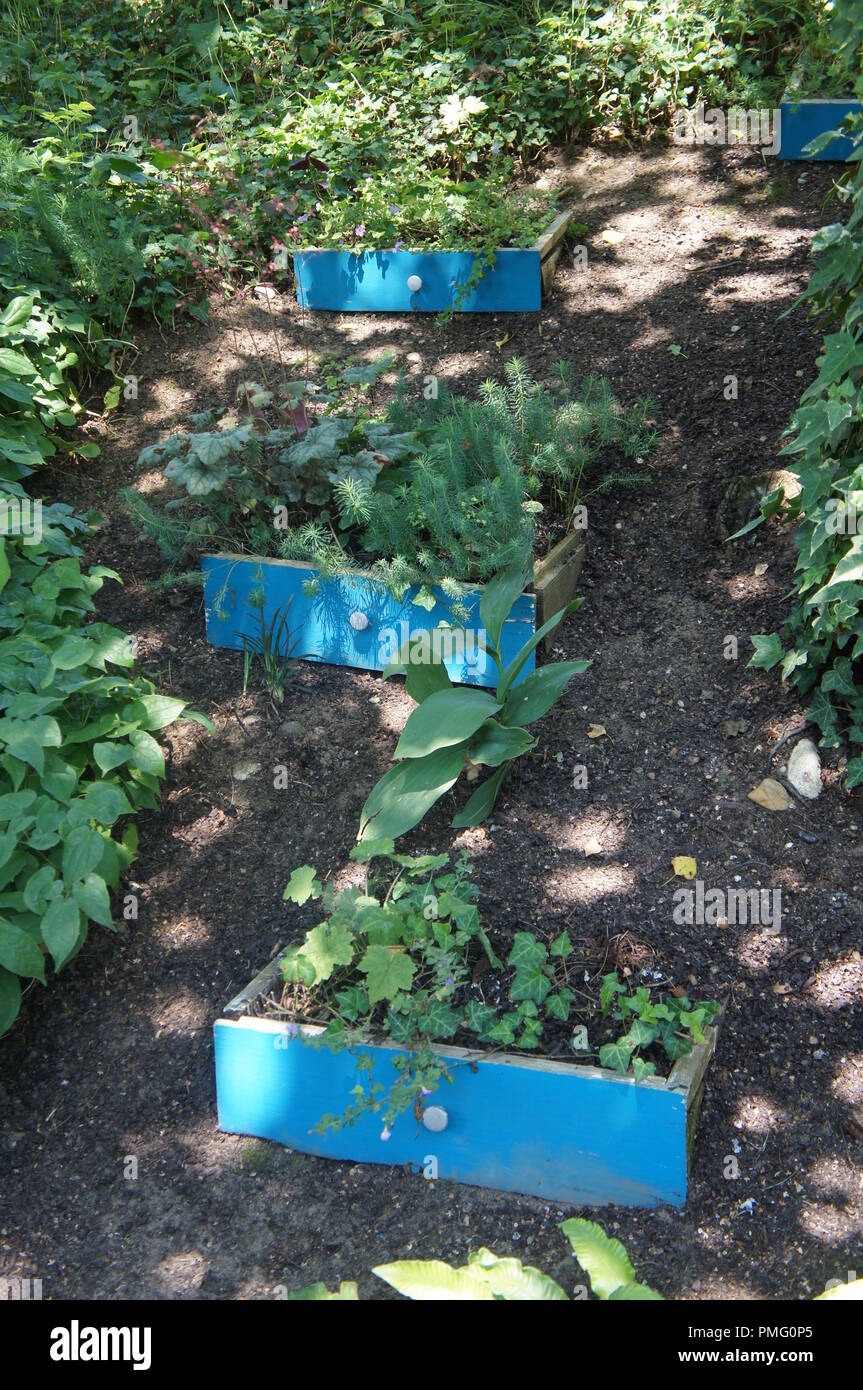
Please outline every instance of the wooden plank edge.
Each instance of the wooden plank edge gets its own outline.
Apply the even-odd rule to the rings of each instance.
[[[554,250],[562,240],[566,229],[574,215],[574,211],[571,207],[563,210],[554,220],[546,232],[540,235],[534,245],[534,249],[539,250],[541,261],[547,258]]]
[[[587,533],[577,531],[568,533],[534,568],[534,588],[537,598],[536,626],[540,627],[556,612],[565,606],[573,597],[586,554],[587,542]],[[552,632],[544,639],[543,646],[544,651],[550,651],[556,635]]]

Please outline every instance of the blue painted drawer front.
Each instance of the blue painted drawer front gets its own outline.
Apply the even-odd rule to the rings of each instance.
[[[779,157],[792,160],[813,159],[821,161],[845,161],[854,150],[854,143],[850,138],[842,137],[835,139],[821,152],[813,156],[803,154],[804,148],[811,140],[839,126],[847,115],[861,110],[863,103],[857,100],[847,99],[818,101],[814,100],[796,102],[784,98],[780,106],[780,136]]]
[[[452,307],[460,286],[468,280],[476,258],[472,252],[442,251],[378,251],[359,254],[332,250],[313,250],[294,254],[294,265],[298,302],[308,309],[400,313],[415,311],[440,312]],[[540,251],[531,248],[499,250],[493,265],[469,296],[459,306],[459,312],[513,312],[538,311],[541,307]],[[407,285],[408,277],[416,275],[422,280],[422,288],[413,292]]]
[[[574,1065],[548,1071],[535,1063],[489,1057],[475,1060],[475,1070],[461,1060],[452,1063],[453,1084],[442,1083],[432,1102],[446,1108],[450,1121],[444,1133],[429,1133],[408,1113],[395,1122],[390,1140],[381,1140],[381,1119],[366,1114],[355,1126],[322,1136],[309,1132],[325,1112],[340,1114],[351,1101],[350,1090],[358,1081],[355,1055],[307,1046],[278,1021],[247,1018],[215,1023],[215,1050],[219,1125],[222,1130],[277,1141],[301,1152],[336,1159],[383,1164],[411,1164],[421,1171],[428,1156],[437,1159],[437,1176],[474,1185],[529,1194],[573,1205],[684,1205],[686,1194],[686,1096],[664,1088],[588,1074]],[[375,1079],[388,1087],[395,1078],[392,1049],[371,1046]]]
[[[296,640],[295,657],[372,670],[382,670],[408,636],[434,629],[443,621],[453,621],[443,595],[431,611],[411,603],[417,589],[410,589],[400,603],[383,586],[359,577],[335,577],[321,581],[317,595],[305,595],[302,584],[317,577],[313,567],[289,561],[229,555],[202,557],[207,639],[213,646],[243,650],[242,635],[256,636],[260,630],[257,611],[249,608],[249,595],[262,587],[266,598],[264,617],[268,624],[275,612],[292,600],[288,615],[292,645]],[[480,590],[466,600],[468,607],[467,636],[454,651],[442,651],[450,678],[459,683],[493,687],[498,681],[494,663],[469,635],[479,628]],[[535,595],[522,594],[503,629],[502,644],[505,665],[535,631]],[[368,627],[358,632],[350,625],[350,614],[359,611],[369,617]],[[536,666],[532,653],[518,679],[524,679]]]

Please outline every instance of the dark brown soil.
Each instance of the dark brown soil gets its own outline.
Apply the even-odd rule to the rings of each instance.
[[[306,861],[344,883],[361,802],[387,764],[411,704],[400,687],[370,674],[302,665],[278,717],[259,693],[241,696],[241,658],[205,644],[200,594],[146,591],[160,568],[157,553],[135,537],[115,502],[118,486],[135,480],[136,451],[261,371],[258,359],[319,362],[391,349],[417,379],[430,372],[467,392],[516,352],[543,378],[559,357],[609,378],[623,401],[650,393],[663,431],[650,488],[612,494],[591,504],[583,609],[559,631],[558,654],[594,662],[539,727],[541,752],[511,776],[490,826],[455,837],[442,804],[409,843],[432,851],[462,843],[475,853],[485,915],[499,930],[531,928],[601,947],[632,974],[654,969],[698,997],[726,1000],[726,1025],[709,1075],[686,1210],[593,1212],[629,1246],[639,1276],[674,1298],[805,1298],[860,1266],[863,1231],[863,1043],[855,1016],[863,997],[860,796],[844,792],[837,755],[828,754],[822,799],[775,815],[747,801],[775,741],[803,712],[774,676],[748,670],[749,633],[773,630],[783,617],[795,556],[790,536],[774,523],[730,547],[717,541],[717,510],[732,476],[776,467],[782,432],[803,386],[812,379],[819,336],[800,314],[779,320],[807,280],[810,237],[837,205],[824,206],[832,167],[781,164],[755,153],[661,148],[641,153],[571,152],[549,168],[589,226],[587,271],[563,258],[550,301],[539,315],[460,318],[442,332],[431,319],[321,316],[307,323],[288,298],[221,305],[212,323],[172,335],[140,330],[140,397],[99,427],[104,456],[84,474],[56,479],[68,500],[98,505],[108,519],[92,550],[122,573],[126,587],[103,591],[101,613],[138,636],[144,668],[215,720],[215,736],[187,723],[168,730],[169,778],[162,812],[141,817],[141,854],[133,873],[141,911],[113,938],[98,929],[68,972],[29,996],[18,1025],[0,1046],[0,1274],[41,1277],[46,1298],[259,1298],[312,1281],[358,1277],[365,1296],[385,1296],[369,1268],[408,1255],[460,1260],[479,1245],[526,1257],[571,1287],[580,1277],[556,1224],[570,1212],[535,1199],[427,1181],[402,1171],[331,1163],[216,1131],[211,1026],[223,1003],[312,918],[281,901],[291,868]],[[782,887],[782,931],[673,924],[671,860],[691,854],[708,886]],[[274,765],[288,766],[290,792],[273,790]],[[252,759],[262,770],[243,782],[231,770]],[[280,734],[280,720],[299,721],[303,734]],[[738,659],[725,659],[729,634],[738,637]],[[588,768],[587,789],[575,788],[576,766]],[[723,396],[733,373],[739,399]]]

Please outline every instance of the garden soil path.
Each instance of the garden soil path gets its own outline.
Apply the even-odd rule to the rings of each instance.
[[[389,346],[415,382],[435,373],[456,391],[472,390],[516,352],[544,379],[558,358],[607,377],[622,400],[650,393],[662,432],[650,486],[592,499],[583,609],[559,631],[558,654],[594,662],[539,727],[539,755],[511,777],[491,825],[458,838],[475,852],[486,915],[500,942],[516,929],[571,933],[588,968],[658,972],[696,996],[726,1000],[726,1023],[708,1079],[686,1210],[594,1212],[629,1247],[638,1275],[670,1297],[806,1298],[863,1260],[862,798],[844,793],[836,753],[826,757],[826,788],[819,802],[774,815],[748,800],[777,738],[801,716],[800,703],[771,676],[747,670],[750,632],[771,631],[782,618],[795,555],[789,534],[774,523],[734,546],[720,543],[717,518],[730,479],[775,466],[783,428],[813,369],[819,336],[800,314],[778,319],[806,282],[811,235],[835,215],[829,166],[784,165],[755,153],[661,147],[647,152],[572,150],[550,162],[545,177],[568,189],[587,226],[588,268],[564,257],[549,302],[538,316],[466,316],[440,331],[431,319],[321,316],[306,324],[287,293],[214,305],[212,323],[171,334],[140,328],[139,399],[93,428],[104,457],[56,485],[68,501],[98,506],[107,519],[93,550],[125,579],[101,595],[100,612],[137,635],[145,669],[216,721],[215,736],[190,723],[168,730],[169,776],[162,812],[141,817],[141,854],[132,873],[140,911],[113,939],[97,928],[77,962],[45,991],[35,989],[0,1052],[0,1275],[41,1277],[45,1298],[259,1298],[318,1279],[358,1278],[365,1296],[388,1296],[368,1272],[377,1263],[418,1255],[459,1261],[480,1244],[530,1260],[572,1288],[580,1278],[557,1224],[572,1211],[541,1200],[427,1181],[404,1170],[331,1163],[216,1131],[211,1027],[223,1003],[313,917],[281,901],[290,869],[307,861],[344,883],[360,805],[386,766],[410,705],[402,689],[369,674],[302,665],[277,718],[258,693],[243,697],[239,656],[206,646],[200,594],[143,587],[161,571],[156,551],[133,536],[115,499],[120,485],[136,481],[136,452],[277,362],[362,360]],[[673,924],[671,860],[692,854],[707,886],[782,887],[782,930]],[[437,850],[455,843],[442,805],[410,844]],[[272,767],[288,767],[290,792],[273,790]],[[241,782],[231,772],[251,760],[262,770]],[[739,639],[739,659],[726,659],[728,635]]]

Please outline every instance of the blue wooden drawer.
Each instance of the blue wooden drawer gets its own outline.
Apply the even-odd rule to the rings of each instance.
[[[779,157],[791,160],[846,161],[854,150],[854,142],[848,137],[838,137],[817,155],[804,155],[804,148],[812,140],[839,126],[846,116],[863,109],[863,102],[849,98],[816,100],[812,99],[795,99],[789,91],[780,104],[780,132]]]
[[[454,307],[460,312],[529,312],[541,309],[543,288],[547,289],[572,210],[563,211],[531,247],[498,249],[493,266],[487,268],[480,282],[467,294],[463,292],[478,260],[472,251],[444,250],[380,250],[355,253],[340,250],[312,249],[295,252],[293,260],[298,302],[307,309],[355,312],[443,312]]]
[[[438,602],[430,611],[411,602],[418,590],[409,589],[401,603],[382,585],[359,576],[339,576],[320,581],[317,594],[306,594],[303,585],[320,577],[314,567],[294,561],[234,555],[202,556],[207,639],[213,646],[243,650],[243,633],[250,637],[259,633],[258,612],[249,605],[250,594],[262,589],[265,596],[265,623],[289,602],[288,621],[295,658],[382,671],[408,637],[424,632],[432,633],[443,622],[453,622],[445,596],[438,590]],[[452,681],[489,687],[498,683],[495,665],[478,643],[481,589],[477,588],[464,600],[470,612],[464,631],[434,636]],[[533,594],[521,594],[504,626],[501,644],[505,665],[535,632],[536,600]],[[523,681],[536,665],[532,653],[518,679]]]
[[[654,1078],[641,1082],[593,1067],[441,1046],[435,1050],[448,1061],[452,1084],[442,1083],[428,1103],[445,1109],[449,1121],[444,1131],[431,1134],[408,1113],[395,1121],[390,1139],[381,1139],[381,1120],[367,1114],[352,1127],[321,1136],[310,1132],[325,1112],[340,1114],[351,1101],[350,1090],[357,1084],[356,1055],[306,1045],[291,1024],[243,1014],[252,1000],[275,984],[277,967],[270,966],[227,1009],[214,1028],[219,1125],[222,1130],[270,1139],[307,1154],[356,1162],[409,1165],[422,1172],[433,1158],[437,1177],[577,1205],[682,1206],[686,1199],[688,1154],[708,1062],[715,1043],[715,1029],[708,1030],[708,1041],[679,1062],[667,1081]],[[374,1079],[388,1086],[395,1078],[395,1046],[361,1046],[374,1060]]]

